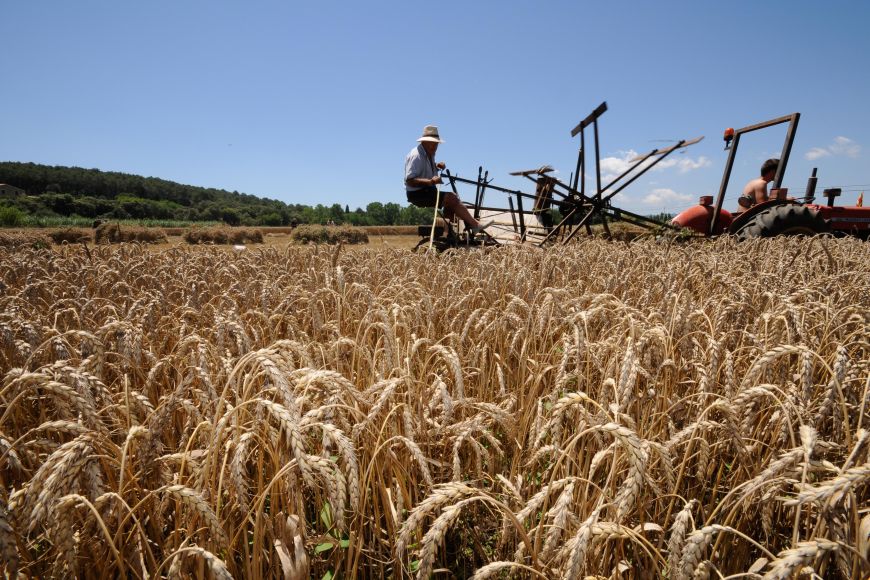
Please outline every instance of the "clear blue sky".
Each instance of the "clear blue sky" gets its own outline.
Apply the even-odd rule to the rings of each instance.
[[[482,164],[502,186],[527,187],[507,172],[551,163],[565,180],[574,167],[577,145],[569,130],[604,99],[611,109],[601,118],[601,145],[608,169],[616,170],[630,154],[668,145],[660,140],[707,136],[664,170],[647,173],[628,190],[620,205],[646,213],[680,209],[717,190],[727,153],[722,150],[721,131],[798,111],[803,114],[784,186],[802,191],[812,166],[819,166],[820,185],[845,185],[860,191],[869,182],[870,114],[870,3],[861,1],[455,2],[336,2],[156,0],[146,2],[1,0],[0,160],[86,167],[158,177],[193,185],[223,188],[295,203],[362,206],[372,201],[405,203],[402,181],[403,159],[426,123],[437,124],[445,141],[438,153],[453,171],[471,178]],[[763,159],[781,151],[784,127],[742,141],[734,179],[740,183],[755,175]],[[853,204],[857,191],[846,191],[842,201]]]

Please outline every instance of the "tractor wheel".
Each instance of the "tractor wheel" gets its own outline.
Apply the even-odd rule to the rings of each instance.
[[[435,238],[432,243],[432,250],[439,254],[451,248],[452,246],[448,241],[443,238]],[[430,242],[429,238],[422,238],[415,247],[413,251],[417,253],[425,253],[429,250]]]
[[[735,234],[741,240],[753,238],[781,236],[811,236],[830,232],[830,226],[817,211],[805,206],[796,204],[775,205],[759,213],[752,218]]]

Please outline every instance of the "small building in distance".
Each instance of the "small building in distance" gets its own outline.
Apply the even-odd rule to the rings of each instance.
[[[8,184],[0,183],[0,197],[12,197],[23,196],[26,192],[22,189]]]

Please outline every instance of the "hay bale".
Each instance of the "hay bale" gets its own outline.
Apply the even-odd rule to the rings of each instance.
[[[291,240],[297,243],[304,244],[312,243],[319,244],[336,244],[340,243],[349,244],[363,244],[368,243],[369,239],[367,233],[362,229],[349,226],[333,226],[303,225],[296,228],[291,235]]]
[[[32,232],[22,232],[8,231],[6,232],[0,232],[0,248],[9,249],[29,248],[40,249],[49,248],[51,244],[51,239],[46,235],[42,233]]]
[[[123,228],[117,223],[103,223],[98,226],[94,234],[94,240],[96,244],[107,244],[129,242],[136,241],[146,243],[161,243],[167,240],[166,234],[159,228],[151,228],[132,226],[124,226]]]
[[[264,236],[260,229],[220,227],[208,227],[204,228],[196,227],[188,229],[184,235],[184,240],[190,244],[214,244],[218,245],[231,244],[236,245],[248,243],[263,243]]]
[[[48,235],[55,244],[60,244],[67,243],[71,244],[78,243],[84,243],[92,241],[92,237],[89,231],[78,228],[65,228],[63,229],[51,231]]]

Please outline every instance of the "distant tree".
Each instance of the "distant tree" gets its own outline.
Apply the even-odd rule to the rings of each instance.
[[[68,194],[49,194],[44,196],[43,197],[43,201],[47,207],[59,215],[64,216],[70,216],[74,211],[74,200],[72,196]]]
[[[91,218],[99,217],[111,211],[115,205],[112,201],[94,197],[85,196],[73,199],[73,214],[81,216]]]
[[[116,203],[135,219],[172,219],[176,217],[176,211],[182,209],[180,205],[164,200],[159,201],[137,197],[130,195],[122,195],[116,198]]]
[[[305,206],[302,213],[303,217],[302,221],[305,223],[316,224],[325,224],[330,219],[329,208],[321,204],[318,204],[313,207]]]
[[[267,226],[279,226],[284,225],[284,221],[280,213],[274,212],[263,215],[260,220],[260,224]]]
[[[222,221],[222,208],[215,203],[210,203],[201,207],[199,214],[201,220],[208,221]]]
[[[433,209],[420,207],[412,205],[409,205],[401,209],[398,223],[402,225],[417,225],[431,223],[433,216]]]
[[[371,202],[366,207],[366,213],[370,219],[373,225],[382,225],[386,224],[384,206],[381,202]]]
[[[229,207],[225,207],[221,212],[220,219],[228,225],[233,226],[237,226],[241,224],[242,219],[238,211],[234,208]]]
[[[374,202],[363,208],[350,209],[349,204],[317,205],[288,204],[235,191],[186,185],[162,179],[76,167],[51,166],[38,164],[0,161],[0,182],[13,184],[33,194],[4,200],[4,205],[34,218],[76,215],[90,218],[129,219],[165,219],[223,221],[234,224],[289,224],[294,217],[298,223],[326,223],[329,219],[359,225],[418,224],[432,222],[432,209],[388,203]]]
[[[646,217],[662,222],[668,222],[674,218],[674,214],[666,212],[663,212],[655,214],[649,215]]]
[[[345,215],[345,222],[353,225],[358,226],[372,225],[371,218],[364,212],[360,210],[346,214]]]
[[[45,206],[42,199],[43,196],[27,196],[15,199],[14,202],[15,206],[26,214],[33,216],[49,216],[55,213]]]
[[[122,207],[116,206],[105,216],[112,219],[130,219],[133,217]]]
[[[390,202],[384,205],[384,225],[395,225],[399,223],[399,219],[402,207],[399,204]]]

